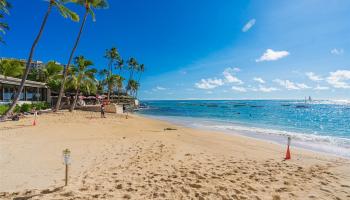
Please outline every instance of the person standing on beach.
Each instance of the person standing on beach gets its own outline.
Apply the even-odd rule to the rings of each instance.
[[[101,118],[106,118],[105,115],[105,106],[103,102],[101,104],[101,111],[100,109],[101,114]]]

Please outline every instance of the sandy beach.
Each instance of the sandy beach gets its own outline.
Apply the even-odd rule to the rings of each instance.
[[[321,154],[292,147],[292,160],[283,161],[286,147],[238,135],[192,129],[178,126],[165,122],[133,115],[127,117],[108,114],[106,119],[101,119],[98,113],[76,111],[72,113],[64,112],[39,115],[37,126],[32,126],[32,118],[28,117],[18,122],[0,123],[0,199],[274,199],[350,199],[350,160]],[[64,168],[62,152],[66,148],[71,149],[71,161],[68,186],[64,187]],[[175,130],[166,130],[168,127]]]

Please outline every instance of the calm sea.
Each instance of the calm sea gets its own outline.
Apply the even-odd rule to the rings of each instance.
[[[292,136],[292,144],[299,147],[322,152],[334,154],[345,157],[350,157],[350,103],[338,101],[314,101],[308,102],[293,100],[200,100],[196,101],[192,100],[186,101],[179,100],[173,101],[142,101],[148,108],[139,110],[139,113],[190,127],[237,133],[248,136],[273,141],[280,144],[285,144],[288,136]]]

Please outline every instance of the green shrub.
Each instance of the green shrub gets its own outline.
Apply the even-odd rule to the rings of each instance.
[[[32,105],[31,104],[27,104],[25,103],[21,105],[20,111],[23,112],[27,112],[31,111],[32,107]]]
[[[49,103],[45,102],[37,102],[39,103],[34,103],[32,104],[32,108],[34,108],[35,106],[36,110],[44,110],[50,108],[50,107]]]
[[[4,114],[9,107],[8,105],[0,105],[0,115]]]
[[[16,105],[13,112],[15,113],[24,112],[30,112],[34,107],[37,110],[44,110],[50,108],[50,104],[46,102],[36,102],[38,103],[28,104],[25,103],[20,106],[21,105]],[[0,105],[0,115],[4,114],[9,107],[9,105]]]
[[[21,106],[17,105],[16,105],[13,112],[15,113],[19,113],[21,110]]]

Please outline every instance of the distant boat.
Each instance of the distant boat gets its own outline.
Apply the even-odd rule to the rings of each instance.
[[[291,104],[290,104],[283,104],[280,106],[286,106],[284,107],[291,106]]]
[[[312,101],[311,96],[309,96],[308,100],[306,96],[305,99],[304,104],[295,105],[297,106],[294,108],[307,108],[311,107],[308,105],[308,101],[311,102]]]
[[[296,108],[309,108],[309,106],[307,105],[296,105]]]

